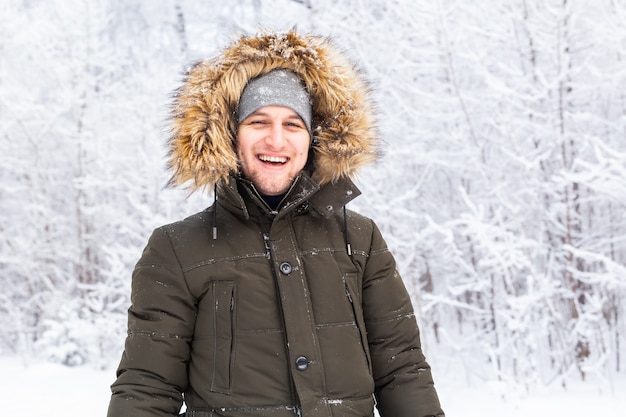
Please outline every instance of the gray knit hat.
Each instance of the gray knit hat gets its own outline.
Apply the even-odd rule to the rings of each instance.
[[[242,93],[239,103],[239,108],[238,123],[240,123],[251,114],[262,107],[270,105],[275,105],[288,107],[295,111],[303,120],[310,133],[311,131],[312,108],[309,94],[300,78],[293,71],[282,69],[277,69],[257,77],[248,82]]]

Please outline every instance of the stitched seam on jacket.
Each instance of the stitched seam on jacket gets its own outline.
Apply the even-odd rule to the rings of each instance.
[[[176,264],[164,264],[144,263],[137,263],[136,268],[154,268],[169,269],[173,268],[177,270],[181,270],[180,265]]]
[[[344,253],[348,252],[344,249],[322,248],[315,248],[311,249],[304,250],[299,252],[300,255],[313,255],[321,253]],[[370,256],[364,251],[352,249],[352,254],[358,254],[366,257]]]
[[[368,320],[368,323],[381,323],[393,321],[400,319],[403,319],[415,317],[414,311],[410,313],[408,313],[402,314],[387,318]]]
[[[371,254],[371,256],[382,254],[389,252],[389,249],[387,247],[380,249],[372,250],[370,254]]]
[[[355,322],[349,321],[351,322],[326,323],[318,324],[315,325],[316,328],[322,328],[343,327],[353,327],[355,326]]]
[[[152,332],[146,331],[132,331],[128,333],[128,337],[134,337],[141,336],[148,337],[163,338],[167,338],[185,340],[191,340],[192,337],[172,334]]]
[[[236,334],[240,335],[251,334],[257,334],[262,333],[260,334],[271,333],[282,333],[285,331],[281,329],[259,329],[257,330],[237,330]]]
[[[181,270],[185,273],[197,268],[208,265],[211,265],[224,262],[236,261],[245,259],[256,258],[266,258],[266,253],[253,253],[249,254],[241,255],[229,257],[217,258],[207,260],[191,265],[185,267]]]

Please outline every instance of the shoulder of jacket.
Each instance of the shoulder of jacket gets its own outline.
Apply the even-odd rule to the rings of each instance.
[[[210,227],[211,217],[213,208],[210,207],[201,211],[191,215],[185,218],[156,228],[154,233],[161,233],[167,236],[171,239],[180,239],[181,237],[190,236],[197,233],[206,233],[205,230]]]
[[[371,230],[375,225],[375,221],[371,218],[356,211],[347,208],[346,213],[347,217],[348,215],[348,220],[350,224],[354,223],[359,225],[359,226],[367,228]]]

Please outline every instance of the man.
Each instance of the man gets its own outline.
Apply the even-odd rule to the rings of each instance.
[[[349,177],[376,157],[376,135],[367,87],[352,65],[325,39],[288,32],[240,38],[225,49],[219,58],[194,65],[174,101],[170,159],[174,184],[189,184],[192,189],[214,188],[217,201],[208,209],[182,221],[155,230],[133,274],[128,336],[109,408],[108,417],[176,416],[184,399],[187,417],[373,416],[375,406],[383,417],[443,416],[429,369],[422,352],[411,302],[379,230],[372,221],[344,208],[359,192]]]

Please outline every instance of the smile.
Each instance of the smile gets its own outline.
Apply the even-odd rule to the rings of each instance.
[[[264,162],[276,164],[285,164],[289,159],[288,157],[280,156],[259,155],[258,154],[258,159]]]

